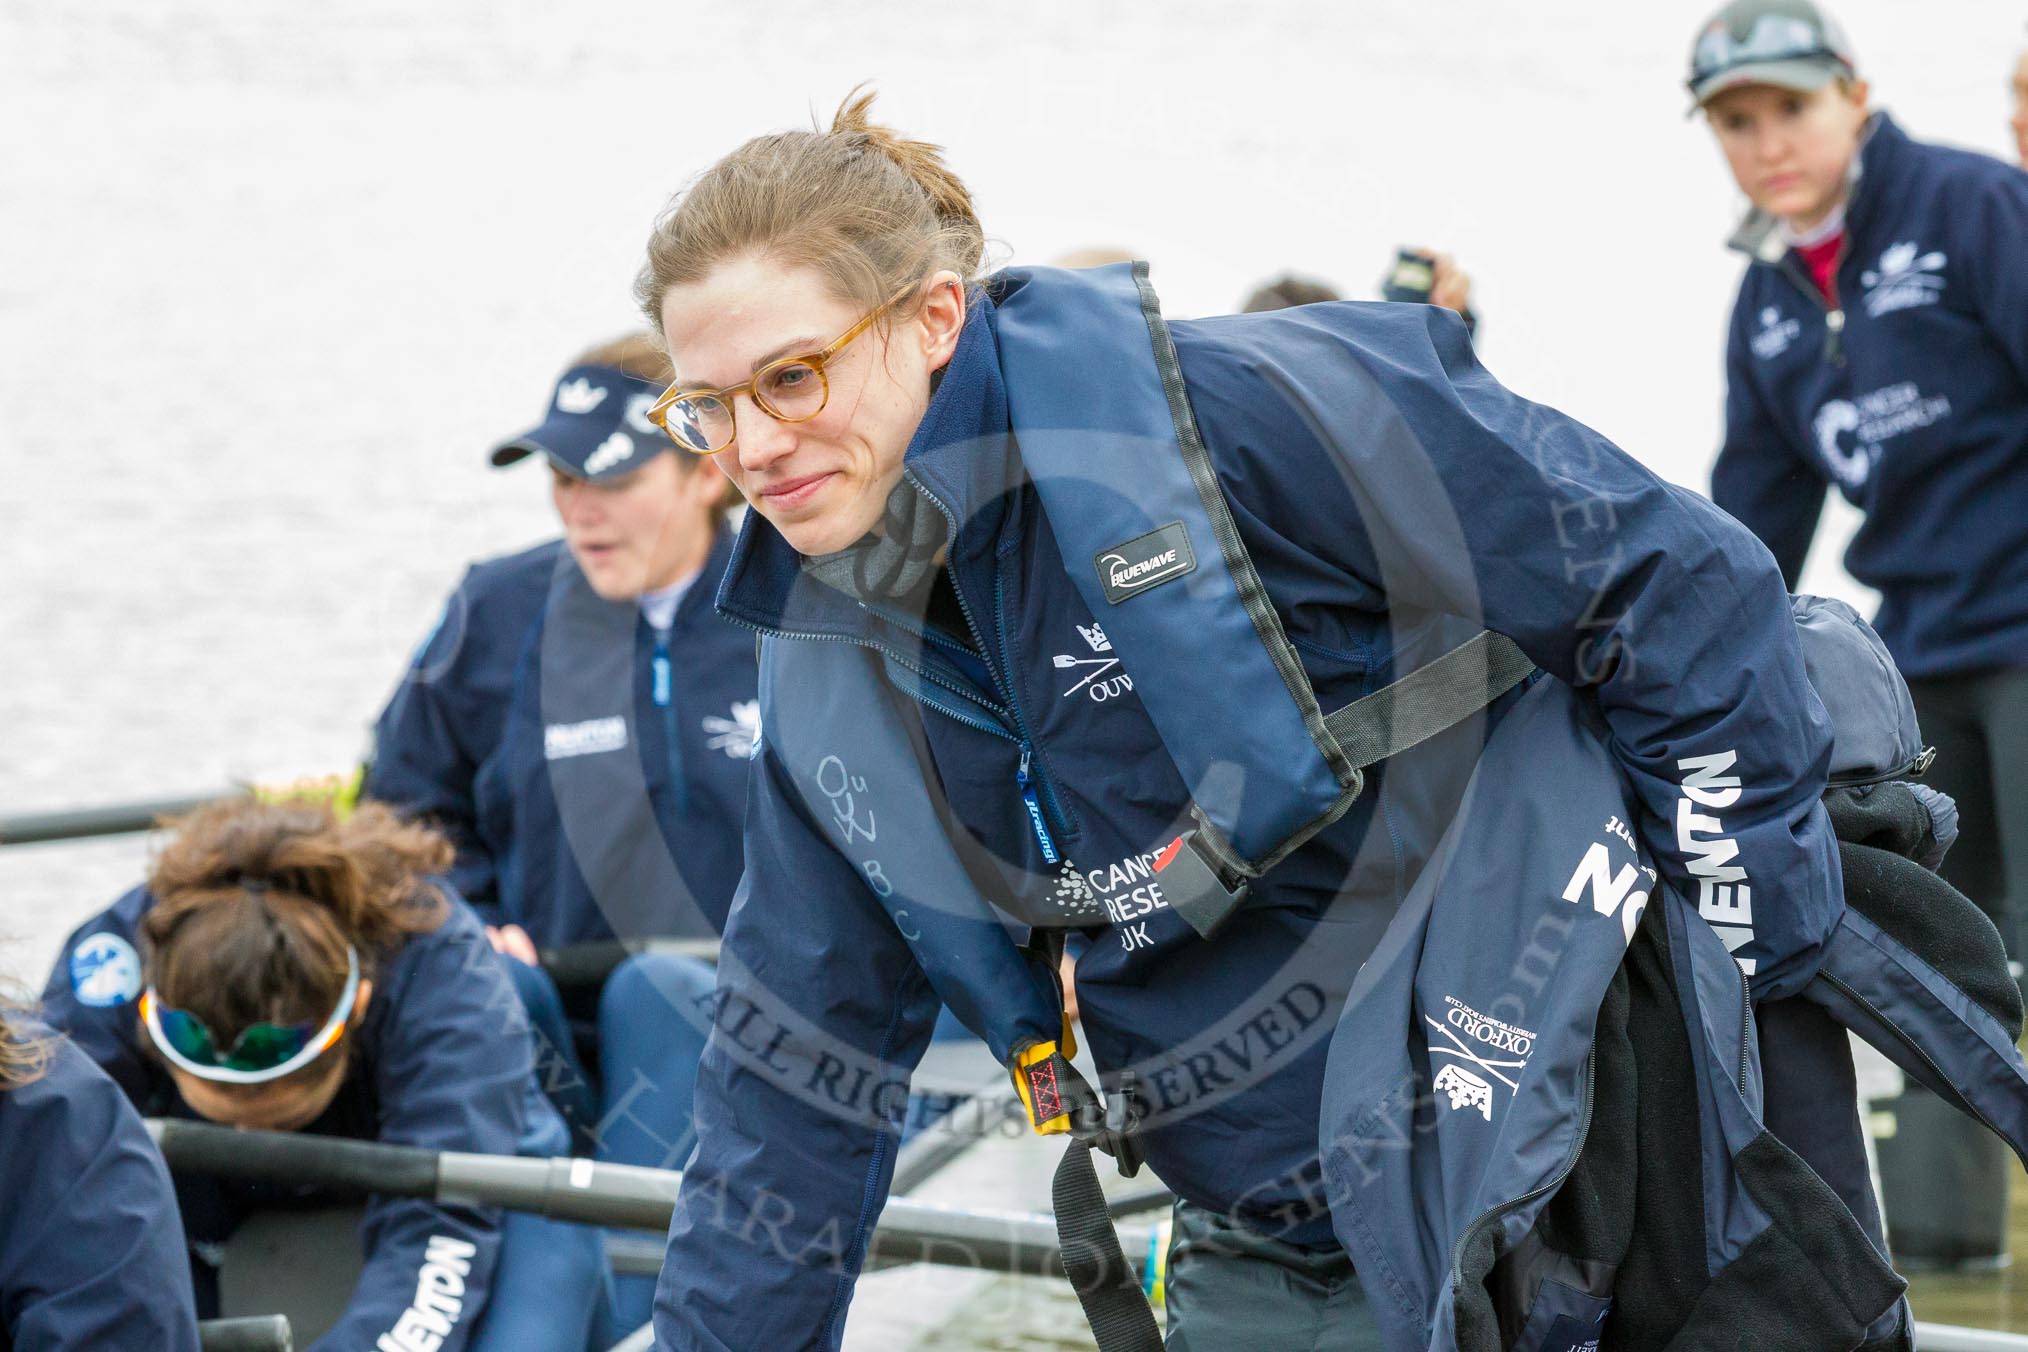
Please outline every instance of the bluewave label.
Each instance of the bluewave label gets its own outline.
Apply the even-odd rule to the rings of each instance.
[[[1154,587],[1191,572],[1197,566],[1184,523],[1176,521],[1099,553],[1093,561],[1109,603],[1116,605]]]

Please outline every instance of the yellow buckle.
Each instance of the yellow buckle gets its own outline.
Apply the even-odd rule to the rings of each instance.
[[[1054,1076],[1031,1075],[1031,1069],[1044,1063],[1060,1051],[1067,1062],[1076,1055],[1077,1047],[1070,1019],[1063,1018],[1061,1040],[1035,1042],[1016,1054],[1011,1074],[1019,1097],[1029,1121],[1039,1135],[1068,1134],[1071,1128],[1069,1111],[1053,1087]],[[1037,1110],[1038,1096],[1046,1103],[1053,1097],[1057,1109],[1046,1117],[1040,1116]]]

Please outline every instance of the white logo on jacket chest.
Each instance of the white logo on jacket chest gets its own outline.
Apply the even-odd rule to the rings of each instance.
[[[1101,903],[1093,887],[1072,861],[1066,858],[1060,867],[1052,888],[1051,899],[1059,910],[1070,916],[1081,918],[1086,917],[1100,908]]]
[[[1062,693],[1065,698],[1082,693],[1093,702],[1103,702],[1133,691],[1132,679],[1122,668],[1102,627],[1095,624],[1089,627],[1080,624],[1076,626],[1091,655],[1085,656],[1074,653],[1058,653],[1052,659],[1055,668],[1066,673],[1077,672],[1077,679]]]
[[[1759,326],[1749,340],[1750,349],[1756,357],[1765,360],[1779,356],[1786,352],[1801,333],[1800,320],[1784,316],[1778,307],[1768,306],[1760,311],[1758,319]]]
[[[616,715],[576,723],[547,725],[544,730],[545,758],[552,761],[580,756],[605,753],[622,749],[629,743],[625,717]]]
[[[1941,271],[1946,263],[1946,255],[1940,251],[1921,252],[1918,244],[1903,240],[1883,251],[1877,266],[1861,273],[1863,290],[1862,303],[1868,315],[1876,317],[1899,310],[1929,305],[1937,302],[1946,283]]]
[[[702,720],[702,728],[707,738],[707,746],[734,759],[749,759],[761,738],[762,725],[758,700],[736,701],[730,708],[728,716],[707,715]]]
[[[1864,486],[1881,455],[1883,444],[1894,438],[1935,424],[1952,413],[1948,396],[1926,396],[1914,382],[1905,381],[1860,395],[1854,400],[1834,399],[1821,406],[1813,421],[1813,431],[1820,454],[1843,488],[1853,492]]]

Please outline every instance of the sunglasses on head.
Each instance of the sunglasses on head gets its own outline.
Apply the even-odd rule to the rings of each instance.
[[[152,1041],[167,1061],[186,1072],[208,1081],[254,1085],[278,1080],[308,1066],[340,1041],[357,1004],[361,978],[357,948],[348,948],[348,978],[332,1016],[322,1023],[279,1024],[264,1022],[248,1027],[223,1051],[210,1028],[194,1014],[164,1005],[151,985],[143,994],[139,1013]]]
[[[1735,34],[1725,23],[1714,23],[1699,38],[1695,46],[1689,85],[1694,91],[1716,77],[1741,67],[1776,62],[1810,61],[1840,67],[1848,74],[1854,73],[1853,61],[1836,37],[1808,19],[1789,14],[1761,14],[1740,34]]]

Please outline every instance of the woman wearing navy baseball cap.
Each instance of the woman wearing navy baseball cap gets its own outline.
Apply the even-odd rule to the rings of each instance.
[[[646,334],[588,350],[557,378],[543,422],[492,451],[496,467],[540,455],[563,536],[471,567],[380,718],[365,792],[436,824],[458,847],[451,875],[485,920],[534,1019],[543,1081],[573,1128],[574,1148],[610,1161],[679,1167],[691,1148],[690,1094],[708,1023],[714,971],[706,961],[667,950],[634,954],[604,977],[557,984],[540,964],[542,953],[609,940],[716,940],[740,874],[748,754],[758,732],[753,634],[717,617],[711,603],[731,548],[724,518],[727,483],[711,461],[678,453],[644,414],[667,382],[667,360]],[[653,1283],[646,1278],[620,1280],[622,1322],[646,1323]]]

